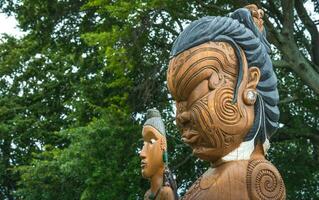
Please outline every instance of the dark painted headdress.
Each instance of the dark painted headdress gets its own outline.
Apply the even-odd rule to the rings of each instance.
[[[148,111],[147,109],[146,118],[147,119],[146,122],[145,121],[144,126],[147,125],[151,126],[158,130],[160,134],[166,136],[165,130],[165,126],[162,120],[160,113],[157,109],[149,109]]]

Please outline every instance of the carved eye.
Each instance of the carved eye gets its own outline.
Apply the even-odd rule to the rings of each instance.
[[[262,18],[264,17],[264,11],[262,9],[258,9],[259,17]]]
[[[155,139],[151,139],[150,142],[152,144],[156,143],[156,140]]]

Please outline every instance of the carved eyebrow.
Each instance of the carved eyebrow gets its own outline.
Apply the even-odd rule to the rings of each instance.
[[[151,141],[149,140],[154,139],[158,140],[158,136],[157,138],[156,134],[153,133],[153,131],[145,131],[145,134],[144,132],[143,137],[144,141]]]
[[[199,99],[206,95],[210,90],[209,91],[208,80],[203,80],[202,82],[195,87],[189,95],[187,101],[187,107],[190,108],[194,103],[195,102]]]

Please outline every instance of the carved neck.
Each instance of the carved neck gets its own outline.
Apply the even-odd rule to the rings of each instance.
[[[160,188],[161,186],[162,188],[163,182],[163,178],[164,168],[160,168],[155,175],[152,176],[150,181],[151,183],[151,187],[150,189],[153,194],[155,194]]]
[[[240,146],[225,156],[223,157],[215,163],[212,165],[216,165],[214,166],[221,164],[225,162],[241,160],[250,160],[251,158],[256,159],[264,159],[264,155],[266,151],[264,151],[268,148],[264,145],[259,144],[259,143],[255,146],[254,142],[254,138],[253,140],[244,142],[241,143]],[[267,138],[267,141],[264,143],[269,143]],[[270,144],[265,144],[268,145]]]

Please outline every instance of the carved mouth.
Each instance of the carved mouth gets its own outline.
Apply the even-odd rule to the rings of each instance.
[[[195,131],[191,130],[185,130],[187,131],[183,131],[182,138],[182,140],[186,143],[190,145],[194,145],[195,144],[199,141],[200,137],[199,133]]]
[[[205,160],[216,160],[217,157],[219,157],[218,152],[217,153],[216,148],[206,147],[200,146],[198,146],[193,148],[193,154],[198,157]]]
[[[141,168],[143,169],[147,167],[147,165],[146,161],[142,160],[141,163]]]

